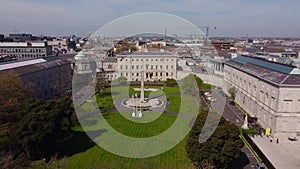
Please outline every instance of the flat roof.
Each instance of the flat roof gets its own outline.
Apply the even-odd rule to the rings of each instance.
[[[16,68],[20,67],[27,66],[35,64],[47,62],[45,59],[33,59],[35,60],[30,60],[17,62],[0,64],[0,71],[5,70],[13,69]]]
[[[45,43],[43,42],[0,42],[0,47],[45,47]],[[31,46],[28,46],[29,43]]]

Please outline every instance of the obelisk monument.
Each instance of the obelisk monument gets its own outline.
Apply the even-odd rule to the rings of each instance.
[[[145,102],[144,97],[144,71],[141,71],[141,91],[140,100],[143,104],[144,100]]]

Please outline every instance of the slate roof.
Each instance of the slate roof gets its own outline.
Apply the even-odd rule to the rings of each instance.
[[[238,56],[238,57],[228,61],[224,63],[235,68],[236,68],[249,74],[257,77],[261,79],[272,83],[278,85],[292,85],[299,86],[300,84],[300,76],[299,69],[295,67],[274,62],[271,62],[260,58],[256,58],[248,56]]]
[[[21,76],[27,74],[32,73],[37,71],[41,71],[47,69],[48,69],[62,65],[69,64],[71,63],[65,60],[60,59],[56,59],[54,60],[42,62],[37,63],[23,66],[16,67],[8,69],[1,71],[0,72],[0,73],[4,73],[4,72],[12,70],[13,71],[17,74]]]

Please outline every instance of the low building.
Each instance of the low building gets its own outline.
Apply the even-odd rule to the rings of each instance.
[[[50,55],[52,55],[52,47],[47,45],[47,43],[43,42],[1,42],[0,45],[0,55],[5,55],[16,58],[18,60],[25,60],[39,58],[46,57]]]
[[[225,90],[228,94],[228,89],[235,87],[236,97],[235,99],[238,104],[253,117],[257,117],[260,124],[265,128],[270,128],[272,136],[281,138],[294,137],[300,136],[300,69],[292,66],[268,61],[264,59],[247,56],[239,56],[226,62],[224,67],[225,77]]]
[[[0,73],[4,73],[8,71],[12,71],[18,75],[23,81],[32,85],[35,92],[37,98],[46,99],[52,98],[58,96],[67,94],[71,94],[70,91],[71,91],[72,73],[71,63],[65,60],[54,57],[49,57],[45,58],[42,58],[30,60],[15,62],[4,64],[0,64]]]
[[[32,38],[32,34],[20,33],[12,33],[14,34],[9,34],[9,36],[7,38],[12,40],[14,42],[24,42],[33,40]]]

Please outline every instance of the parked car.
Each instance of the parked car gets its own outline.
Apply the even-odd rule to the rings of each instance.
[[[234,101],[230,101],[230,105],[235,106],[235,102]]]

